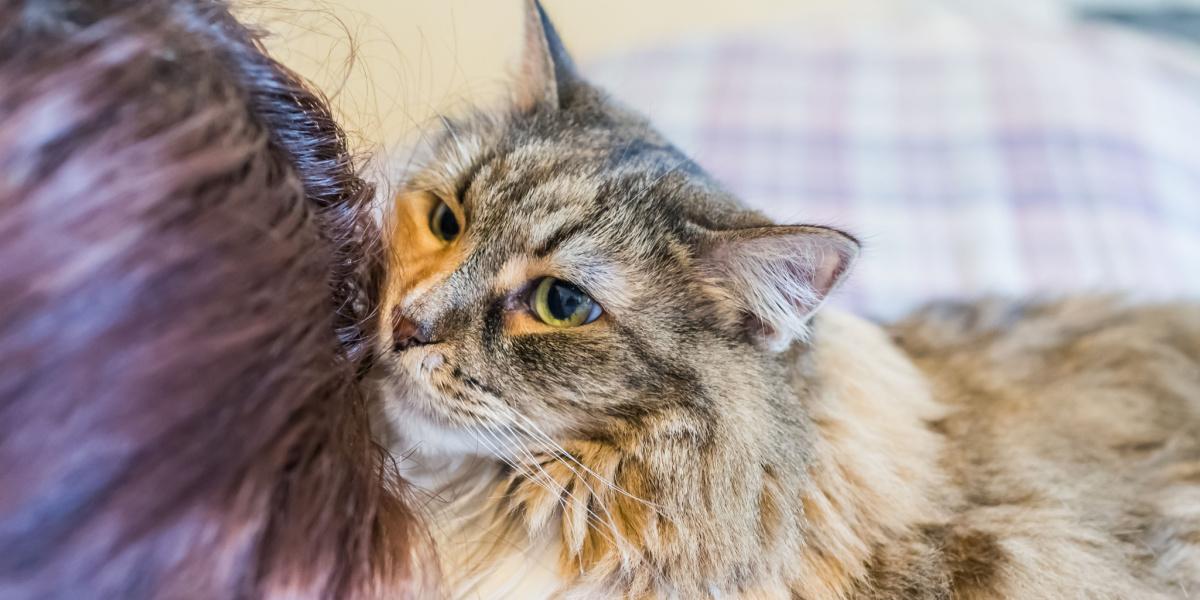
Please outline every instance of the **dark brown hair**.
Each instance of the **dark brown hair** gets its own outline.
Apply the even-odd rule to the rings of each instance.
[[[265,54],[254,33],[235,21],[219,0],[0,0],[0,549],[0,597],[296,597],[401,596],[416,575],[412,560],[422,538],[378,448],[371,443],[359,377],[365,367],[380,264],[376,228],[367,207],[374,190],[357,175],[342,133],[321,97]]]

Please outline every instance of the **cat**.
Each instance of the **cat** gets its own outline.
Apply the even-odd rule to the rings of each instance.
[[[434,151],[391,205],[389,261],[377,371],[376,427],[409,479],[431,491],[425,508],[442,562],[442,596],[480,598],[791,598],[796,599],[1181,598],[1200,593],[1200,308],[1194,305],[1132,306],[1113,298],[1081,298],[1039,304],[997,300],[937,304],[886,328],[822,305],[850,272],[861,248],[854,236],[822,226],[776,224],[742,205],[637,115],[582,79],[540,4],[530,1],[521,73],[508,110],[448,121]]]

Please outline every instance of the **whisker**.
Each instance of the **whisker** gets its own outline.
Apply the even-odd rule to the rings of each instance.
[[[478,429],[472,432],[473,436],[484,445],[500,460],[509,466],[517,474],[528,479],[541,487],[549,493],[556,495],[561,495],[561,487],[543,470],[539,472],[528,470],[521,464],[506,457],[504,452],[502,452],[503,444],[491,430],[480,419],[476,418],[479,425]],[[490,436],[490,442],[479,436]]]
[[[537,429],[538,435],[516,422],[511,423],[516,426],[535,443],[539,443],[553,458],[561,463],[583,480],[582,476],[561,458],[565,456],[604,483],[611,489],[652,508],[656,514],[661,514],[657,505],[628,493],[618,486],[606,480],[585,465],[581,463],[551,439],[534,423],[526,417],[513,410],[509,410],[510,414],[527,422],[529,426]],[[653,577],[660,582],[668,579],[663,571],[655,566],[652,562],[641,559],[635,559],[642,567],[650,570]],[[609,518],[608,524],[613,528],[613,535],[624,542],[625,538],[615,528],[615,520],[605,504],[599,504]],[[618,554],[625,560],[625,553],[613,538],[604,537],[618,548]],[[591,491],[591,487],[584,479],[584,483]],[[604,531],[596,531],[603,535]]]
[[[564,494],[573,501],[584,506],[589,519],[601,525],[607,525],[613,532],[614,536],[621,538],[615,527],[611,514],[608,514],[608,520],[606,521],[586,504],[581,501],[582,499],[569,490],[561,486]],[[518,441],[517,445],[531,463],[538,469],[550,477],[541,465],[528,450],[520,446]],[[578,473],[572,469],[578,480],[586,487],[593,497],[598,497],[595,491],[587,482],[584,478],[580,477]],[[510,434],[515,438],[518,432],[513,431],[509,425],[501,423],[508,429]],[[616,543],[613,538],[609,538],[610,542]],[[607,514],[608,510],[601,504]],[[570,465],[563,464],[570,469]]]
[[[593,529],[598,533],[605,536],[606,540],[618,548],[622,545],[618,541],[624,542],[624,536],[617,530],[615,520],[606,503],[601,501],[596,504],[605,512],[607,520],[591,509],[590,504],[585,502],[569,490],[565,490],[570,499],[584,508],[588,521],[605,527],[612,532],[612,537],[607,536],[601,529]],[[574,474],[576,478],[587,490],[591,497],[601,500],[602,498],[582,474],[577,471],[568,463],[563,460],[552,450],[549,454]],[[511,425],[518,428],[537,443],[537,437],[531,435],[529,431],[514,421]],[[539,470],[544,470],[540,463],[536,463],[532,454],[525,450],[526,454],[530,460],[534,462]],[[514,436],[518,434],[507,424],[504,424]]]
[[[549,447],[554,455],[566,458],[590,474],[605,485],[627,497],[657,510],[660,508],[656,503],[639,497],[625,490],[620,486],[604,477],[582,463],[551,438],[531,420],[515,411],[509,411],[515,416],[523,420],[533,431],[526,429],[526,433]]]

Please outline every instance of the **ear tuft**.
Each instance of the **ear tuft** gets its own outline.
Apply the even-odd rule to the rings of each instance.
[[[530,110],[538,106],[561,108],[569,101],[572,89],[579,79],[572,60],[548,16],[538,0],[526,0],[526,13],[525,36],[521,70],[517,87],[517,106],[524,110]]]
[[[785,350],[793,341],[806,338],[808,321],[848,273],[860,250],[860,244],[851,236],[835,229],[813,226],[764,226],[717,233],[701,260],[701,266],[708,278],[731,299],[746,320],[747,333],[762,346],[773,351]]]

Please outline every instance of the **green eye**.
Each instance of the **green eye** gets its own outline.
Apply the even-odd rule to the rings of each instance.
[[[576,327],[595,321],[602,313],[601,307],[590,297],[577,287],[567,282],[551,277],[545,277],[538,282],[531,299],[532,309],[539,319],[551,327],[567,328]]]
[[[457,218],[454,213],[446,203],[439,201],[430,216],[430,228],[434,235],[445,242],[450,242],[457,238],[461,232],[461,228]]]

